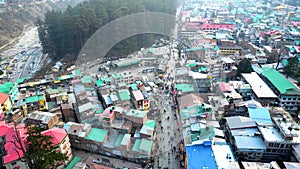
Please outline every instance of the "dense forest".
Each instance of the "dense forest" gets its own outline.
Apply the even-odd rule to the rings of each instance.
[[[81,3],[74,7],[68,7],[64,12],[58,11],[51,11],[46,14],[44,21],[38,19],[37,24],[40,38],[43,47],[44,53],[48,53],[51,58],[55,61],[65,58],[70,61],[74,60],[89,37],[100,28],[111,21],[123,16],[147,11],[152,12],[161,12],[175,15],[177,3],[177,0],[97,0],[91,0],[86,2]],[[145,46],[148,46],[153,43],[155,39],[159,38],[163,35],[156,35],[147,34],[143,35],[137,35],[123,40],[113,47],[107,55],[109,57],[126,55]]]

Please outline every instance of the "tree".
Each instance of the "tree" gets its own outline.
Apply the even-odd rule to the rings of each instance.
[[[253,71],[250,60],[248,59],[243,59],[243,61],[242,59],[238,65],[237,74],[237,76],[241,76],[241,73],[248,73],[253,72]]]
[[[14,142],[15,147],[23,153],[23,158],[21,159],[21,156],[17,150],[16,151],[18,154],[20,159],[24,162],[26,162],[29,168],[32,169],[44,169],[51,166],[55,168],[59,163],[66,160],[68,156],[57,151],[57,147],[53,145],[52,138],[51,136],[42,135],[42,129],[36,126],[30,126],[26,127],[26,138],[21,138],[19,134],[19,128],[18,130],[15,124],[15,129],[16,135],[14,135],[15,144]]]
[[[299,73],[299,64],[298,57],[291,57],[293,58],[289,58],[288,61],[287,65],[284,68],[284,72],[288,78],[289,75],[290,76],[300,76],[298,75]]]

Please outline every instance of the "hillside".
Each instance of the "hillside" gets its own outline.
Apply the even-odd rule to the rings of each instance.
[[[12,4],[9,6],[4,7],[4,12],[0,12],[0,47],[4,45],[20,35],[22,32],[25,26],[33,25],[36,18],[43,18],[45,14],[47,11],[58,10],[65,10],[69,5],[74,6],[78,3],[84,1],[82,0],[75,0],[73,1],[60,1],[53,3],[52,1],[42,2],[32,4],[28,5]]]

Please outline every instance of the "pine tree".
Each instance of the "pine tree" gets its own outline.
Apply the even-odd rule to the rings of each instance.
[[[42,135],[41,131],[43,130],[38,127],[34,126],[30,126],[26,127],[27,132],[26,133],[27,137],[25,139],[24,144],[22,144],[24,138],[21,138],[18,131],[17,127],[15,127],[16,134],[14,138],[15,140],[15,145],[17,149],[21,150],[24,155],[22,159],[21,158],[22,161],[27,163],[28,167],[31,169],[44,169],[48,167],[52,167],[56,168],[60,162],[65,161],[68,157],[64,154],[60,153],[55,145],[53,145],[52,138],[51,136]],[[20,158],[20,153],[19,156]]]
[[[253,71],[251,64],[251,61],[248,59],[245,59],[241,60],[238,66],[237,72],[237,76],[241,76],[241,73],[249,73]]]

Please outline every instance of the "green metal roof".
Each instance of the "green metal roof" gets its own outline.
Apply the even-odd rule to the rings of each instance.
[[[12,89],[15,84],[11,82],[6,82],[0,86],[0,92],[7,94],[12,94],[10,93]]]
[[[93,76],[83,76],[81,80],[83,84],[84,83],[91,83],[93,78],[91,77]]]
[[[153,143],[152,139],[151,141],[146,139],[142,139],[140,144],[139,149],[147,152],[151,152]]]
[[[122,100],[120,101],[130,100],[130,94],[128,90],[127,89],[125,90],[120,90],[118,91],[120,99]]]
[[[154,120],[147,119],[145,124],[143,124],[154,129],[156,124],[156,121]]]
[[[190,92],[195,91],[194,87],[190,84],[176,84],[175,87],[177,90],[181,90],[183,93],[188,92]]]
[[[133,151],[138,151],[139,147],[140,147],[141,141],[140,139],[136,139],[136,140],[132,148]]]
[[[130,88],[131,87],[133,91],[138,90],[137,85],[138,84],[130,84]]]
[[[96,86],[99,87],[103,86],[104,82],[104,81],[100,79],[96,81]]]
[[[209,126],[208,128],[201,128],[200,139],[204,139],[214,137],[215,135],[214,129],[213,126]]]
[[[88,91],[94,91],[96,89],[92,87],[85,87],[85,90]]]
[[[25,102],[27,103],[31,103],[36,102],[42,100],[44,100],[45,99],[43,95],[40,96],[36,95],[34,96],[33,96],[25,98]]]
[[[198,65],[196,63],[192,63],[187,65],[190,67],[194,67]]]
[[[199,140],[198,139],[198,135],[201,141],[202,140],[216,136],[215,135],[215,134],[213,126],[209,126],[208,128],[201,128],[200,131],[191,131],[190,136],[192,142],[195,141]]]
[[[280,73],[276,70],[275,69],[271,69],[265,68],[262,73],[277,89],[281,94],[289,93],[289,92],[293,90],[297,90],[297,88],[288,80]],[[298,91],[300,94],[299,90]]]
[[[91,129],[86,138],[88,140],[90,140],[102,143],[104,140],[104,139],[108,133],[108,131],[106,130],[95,128],[91,128]]]
[[[96,111],[95,109],[95,114],[101,114],[105,111],[102,109],[97,109]]]
[[[67,169],[73,169],[76,164],[81,160],[81,158],[77,156],[75,156],[71,162],[70,162],[66,168]]]
[[[211,107],[209,105],[204,103],[202,106],[202,104],[198,104],[187,107],[184,109],[180,111],[180,112],[182,119],[186,119],[191,117],[189,116],[200,116],[204,113],[209,112],[211,112],[211,108],[209,111],[205,111],[208,110],[208,108],[210,108]]]
[[[118,135],[118,136],[116,140],[114,145],[115,147],[119,147],[120,146],[124,136],[125,135],[122,134]]]
[[[75,75],[80,76],[81,76],[81,72],[78,68],[78,70],[75,70]]]
[[[120,74],[112,74],[112,77],[115,79],[120,79],[124,77]]]
[[[17,84],[22,83],[23,83],[25,79],[26,78],[21,78],[17,80],[16,83],[19,83]]]

